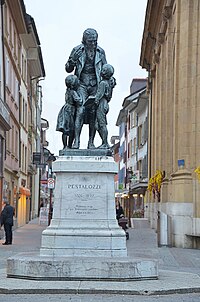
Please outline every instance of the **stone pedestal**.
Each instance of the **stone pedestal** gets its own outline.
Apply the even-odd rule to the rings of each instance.
[[[117,166],[112,157],[100,156],[61,156],[53,164],[53,170],[56,174],[56,185],[54,193],[54,199],[53,216],[50,226],[42,233],[42,242],[40,252],[40,256],[63,256],[100,257],[127,257],[126,240],[125,233],[118,225],[116,218],[114,195],[114,175],[117,171]]]
[[[99,150],[95,151],[85,150],[83,154],[80,150],[70,150],[72,151],[61,152],[60,156],[53,164],[53,170],[56,174],[56,184],[54,194],[53,217],[50,225],[42,234],[42,240],[39,254],[22,254],[9,258],[7,262],[7,277],[46,280],[113,280],[117,281],[128,280],[157,279],[158,275],[158,268],[156,260],[148,259],[132,259],[127,257],[126,238],[125,233],[118,225],[116,218],[114,194],[114,176],[117,171],[117,166],[112,157],[105,154],[105,150]]]

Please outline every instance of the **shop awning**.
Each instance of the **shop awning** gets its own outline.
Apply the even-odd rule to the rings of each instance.
[[[19,190],[19,192],[23,195],[30,196],[31,194],[30,195],[30,190],[29,189],[24,187],[20,187]]]
[[[144,194],[147,189],[148,185],[148,182],[135,182],[137,183],[132,184],[134,183],[131,184],[130,191],[131,194]]]

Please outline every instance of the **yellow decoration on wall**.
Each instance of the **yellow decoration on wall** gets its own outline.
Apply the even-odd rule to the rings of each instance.
[[[149,194],[153,193],[155,198],[156,195],[158,199],[159,202],[160,200],[160,190],[163,179],[163,173],[159,170],[157,170],[155,174],[156,175],[154,175],[149,179],[148,186],[147,190],[151,193]]]
[[[200,183],[200,166],[198,166],[194,171],[197,175],[199,181]]]

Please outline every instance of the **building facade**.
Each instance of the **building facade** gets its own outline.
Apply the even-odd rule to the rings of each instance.
[[[200,184],[194,171],[200,166],[200,122],[198,118],[200,111],[200,105],[199,101],[200,95],[200,55],[200,30],[200,4],[198,0],[148,0],[147,5],[141,51],[140,65],[148,71],[148,88],[150,92],[149,131],[149,147],[148,151],[149,165],[149,178],[153,176],[157,170],[162,171],[163,179],[159,199],[154,195],[149,196],[148,214],[152,227],[157,229],[159,236],[159,243],[165,245],[172,245],[178,247],[199,247],[200,221]]]
[[[3,200],[9,201],[16,209],[16,215],[18,214],[17,210],[18,206],[17,204],[18,198],[18,186],[20,162],[20,155],[19,151],[20,139],[20,131],[19,114],[20,110],[19,105],[19,94],[21,78],[20,52],[18,44],[19,38],[19,34],[26,32],[26,26],[22,10],[20,5],[15,0],[12,6],[11,1],[5,1],[2,7],[3,9],[4,42],[5,89],[5,96],[6,102],[10,110],[10,122],[11,130],[7,132],[6,141],[6,152],[4,168],[3,197],[2,195]]]
[[[5,147],[6,149],[6,133],[11,129],[10,122],[10,111],[7,103],[6,102],[5,78],[5,63],[4,65],[5,60],[4,43],[3,44],[4,38],[4,29],[3,8],[3,1],[1,1],[0,4],[0,32],[1,36],[0,41],[0,200],[1,201],[3,197],[3,189],[5,188],[4,183],[4,163],[6,156]],[[0,203],[0,212],[1,210],[1,205],[2,207],[1,202]]]
[[[148,115],[148,97],[146,91],[146,79],[133,79],[130,89],[130,95],[125,98],[122,105],[122,108],[119,114],[116,125],[119,126],[119,136],[120,140],[119,155],[119,188],[121,189],[120,200],[125,211],[125,215],[129,218],[129,222],[134,217],[143,217],[144,213],[144,198],[147,187],[147,153]]]
[[[5,104],[3,112],[5,117],[7,111],[7,124],[3,121],[4,128],[1,134],[0,160],[5,160],[1,166],[1,200],[8,200],[15,208],[15,225],[20,226],[26,223],[32,218],[36,217],[38,213],[40,193],[40,169],[32,164],[33,151],[41,149],[41,126],[42,98],[41,87],[38,82],[45,77],[45,73],[39,39],[34,21],[32,17],[26,13],[24,1],[20,0],[6,0],[1,2],[1,7],[2,11],[1,18],[1,26],[3,38],[1,47],[2,57],[1,77],[2,91],[2,96],[1,101]]]

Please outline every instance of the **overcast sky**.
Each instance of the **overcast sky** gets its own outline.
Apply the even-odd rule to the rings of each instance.
[[[115,126],[119,112],[122,107],[123,99],[130,94],[130,85],[133,78],[144,78],[148,75],[139,65],[142,38],[147,0],[78,0],[74,1],[64,0],[24,0],[27,13],[34,18],[41,45],[46,76],[45,80],[40,82],[43,88],[43,106],[42,117],[49,121],[49,128],[47,131],[47,139],[49,142],[49,150],[56,155],[62,147],[61,132],[55,131],[58,112],[65,102],[65,78],[68,74],[65,71],[65,64],[73,47],[81,43],[83,31],[88,28],[93,28],[97,30],[98,34],[98,45],[104,49],[106,54],[107,62],[113,66],[115,70],[115,76],[117,83],[113,91],[113,96],[110,102],[110,110],[107,116],[108,124],[109,142],[112,135],[118,135],[118,127]],[[81,137],[81,148],[86,148],[88,139],[88,125],[84,125]],[[97,133],[94,141],[96,146],[100,145],[101,141]]]

